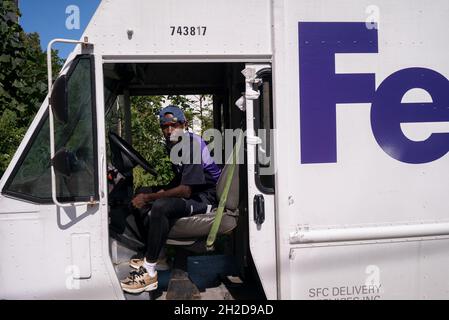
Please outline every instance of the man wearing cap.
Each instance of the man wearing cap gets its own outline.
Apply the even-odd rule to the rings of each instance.
[[[169,154],[175,145],[182,146],[180,149],[182,154],[181,161],[175,161],[171,158],[175,177],[167,190],[161,190],[156,193],[139,193],[133,198],[132,203],[135,208],[140,209],[151,204],[151,212],[149,220],[146,251],[144,259],[135,259],[131,261],[131,266],[137,269],[121,282],[123,290],[132,293],[137,293],[157,289],[157,275],[156,266],[159,254],[165,243],[168,234],[176,219],[187,216],[205,213],[217,206],[216,191],[216,185],[221,173],[220,168],[215,164],[203,139],[197,135],[186,131],[187,123],[184,113],[179,107],[171,105],[161,110],[159,116],[161,128],[166,141],[167,150]]]

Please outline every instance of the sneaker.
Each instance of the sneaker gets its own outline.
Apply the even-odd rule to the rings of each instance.
[[[129,262],[129,266],[134,269],[136,269],[136,270],[143,266],[144,262],[144,260],[143,258],[139,259],[138,258],[134,259],[131,259]]]
[[[150,277],[147,271],[144,267],[140,267],[138,270],[131,272],[129,276],[125,279],[120,281],[122,289],[126,292],[131,293],[141,293],[145,291],[151,291],[157,289],[158,285],[157,272],[154,277]]]
[[[166,258],[162,258],[164,259],[158,259],[157,261],[156,268],[154,268],[158,271],[165,271],[170,270],[170,266],[168,263]],[[131,259],[129,263],[130,267],[137,270],[138,269],[143,266],[144,262],[144,258],[140,259]]]

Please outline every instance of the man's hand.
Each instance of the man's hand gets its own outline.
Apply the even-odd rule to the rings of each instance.
[[[134,197],[132,201],[132,205],[136,208],[140,209],[145,206],[146,203],[152,200],[151,194],[147,194],[141,193]]]
[[[140,193],[135,196],[131,202],[135,208],[140,209],[145,206],[148,202],[152,201],[156,201],[157,199],[170,197],[185,198],[190,198],[192,193],[191,187],[186,185],[180,185],[176,187],[168,190],[162,189],[155,193]]]

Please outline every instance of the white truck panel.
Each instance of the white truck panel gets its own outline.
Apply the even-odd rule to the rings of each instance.
[[[94,52],[107,56],[163,56],[180,56],[191,57],[200,55],[204,58],[210,56],[230,57],[235,56],[268,56],[272,54],[271,43],[271,13],[269,0],[229,1],[219,1],[197,0],[192,1],[172,0],[165,1],[125,0],[104,0],[100,5],[84,34],[96,47]],[[182,35],[176,33],[181,26]],[[128,33],[129,29],[133,32],[131,37]],[[175,27],[174,35],[172,30],[171,26]],[[202,27],[206,27],[205,35]],[[195,31],[191,34],[192,26]],[[188,27],[187,32],[183,27]]]
[[[0,281],[0,296],[5,299],[123,299],[121,292],[116,292],[113,287],[114,279],[110,279],[107,269],[106,262],[110,258],[103,253],[101,214],[93,214],[95,209],[77,208],[76,212],[71,209],[57,209],[50,205],[39,205],[39,212],[17,213],[4,213],[0,215],[0,254],[1,258]],[[89,255],[83,257],[83,249],[87,247],[72,241],[85,231],[90,231]],[[0,202],[3,206],[13,208],[17,200],[3,197]],[[91,260],[87,266],[85,260]]]
[[[300,134],[290,134],[286,142],[290,147],[278,147],[292,154],[288,155],[289,189],[294,202],[290,207],[292,219],[298,224],[320,225],[350,225],[447,219],[449,200],[445,197],[449,175],[447,155],[433,162],[409,165],[393,159],[380,148],[373,135],[370,122],[370,103],[337,105],[337,163],[300,164]],[[334,21],[363,22],[369,17],[365,10],[373,4],[379,8],[380,16],[378,33],[379,53],[369,54],[373,65],[361,65],[358,59],[364,60],[367,54],[337,54],[337,73],[375,73],[377,87],[386,77],[403,68],[419,66],[429,68],[449,77],[446,53],[449,49],[449,44],[446,40],[447,21],[441,16],[449,13],[449,3],[442,1],[424,5],[421,1],[405,1],[401,2],[383,1],[341,1],[337,7],[334,1],[285,1],[285,32],[289,39],[285,48],[285,59],[291,67],[286,74],[289,92],[296,92],[299,86],[298,43],[298,21],[330,22]],[[419,123],[415,124],[404,124],[406,135],[414,139],[426,139],[430,133],[447,129],[447,123]],[[288,114],[294,119],[299,119],[299,94],[289,94]],[[299,121],[292,121],[289,126],[290,132],[300,132]],[[332,6],[333,10],[323,10]]]
[[[297,299],[330,300],[368,300],[391,299],[445,299],[449,292],[449,277],[445,268],[435,268],[435,265],[449,265],[449,258],[447,254],[448,238],[444,239],[433,239],[421,241],[387,241],[376,243],[371,243],[331,245],[311,247],[292,247],[290,264],[292,279],[291,296]]]
[[[374,253],[382,246],[377,245],[298,249],[294,248],[295,262],[290,254],[294,241],[290,238],[298,229],[321,230],[323,235],[327,227],[337,232],[343,228],[399,226],[448,221],[449,201],[446,194],[449,178],[449,158],[447,154],[427,163],[406,163],[393,158],[382,149],[373,133],[370,102],[336,103],[336,161],[302,163],[300,111],[303,107],[300,96],[301,79],[298,22],[368,22],[373,12],[379,13],[377,34],[378,46],[376,53],[335,53],[335,74],[375,73],[375,90],[392,74],[403,69],[416,67],[434,70],[447,79],[449,74],[446,54],[449,48],[446,33],[448,28],[446,16],[449,12],[449,4],[446,0],[429,3],[418,1],[329,1],[274,1],[274,67],[276,122],[277,134],[276,138],[277,182],[277,208],[279,240],[281,298],[309,298],[304,291],[310,287],[307,283],[322,284],[333,283],[329,279],[337,274],[348,283],[356,283],[352,277],[356,265],[358,269],[382,261],[393,268],[380,266],[384,279],[394,279],[394,269],[401,268],[415,270],[418,262],[428,257],[415,248],[420,248],[425,244],[418,239],[412,244],[397,245],[385,258]],[[404,277],[420,281],[422,290],[417,287],[409,294],[405,284],[391,282],[382,298],[397,298],[399,290],[406,298],[447,297],[447,290],[431,289],[438,276],[437,270],[449,267],[449,261],[440,258],[442,254],[431,258],[434,263],[427,266],[426,275],[420,269],[414,274],[405,270]],[[433,133],[449,131],[448,121],[430,122],[401,123],[402,132],[411,141],[424,141]],[[433,102],[426,91],[415,90],[406,94],[402,102]],[[441,250],[441,242],[431,241],[425,243],[429,251]],[[312,261],[314,266],[322,266],[321,272],[304,272],[304,264],[311,265]],[[349,252],[361,257],[363,249],[366,261],[355,263]],[[334,251],[337,266],[324,258]],[[401,253],[406,262],[394,258],[393,251]],[[318,50],[327,43],[310,41]],[[321,92],[324,97],[331,89]],[[285,124],[286,117],[294,120]]]

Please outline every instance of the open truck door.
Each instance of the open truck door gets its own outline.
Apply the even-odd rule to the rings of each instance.
[[[102,204],[106,204],[104,164],[104,139],[99,143],[97,132],[103,123],[97,109],[103,109],[102,86],[96,91],[96,71],[102,72],[102,68],[95,68],[96,58],[93,54],[80,54],[66,64],[26,135],[7,171],[0,201],[0,286],[6,295],[1,298],[16,299],[30,298],[39,299],[84,299],[88,298],[115,299],[123,297],[109,257],[107,237],[101,236],[107,222],[107,210],[101,211]]]
[[[267,299],[277,299],[277,271],[275,213],[274,161],[273,156],[273,120],[271,66],[267,64],[246,64],[246,68],[242,72],[245,77],[245,103],[246,111],[247,139],[248,205],[249,243],[251,254]]]

